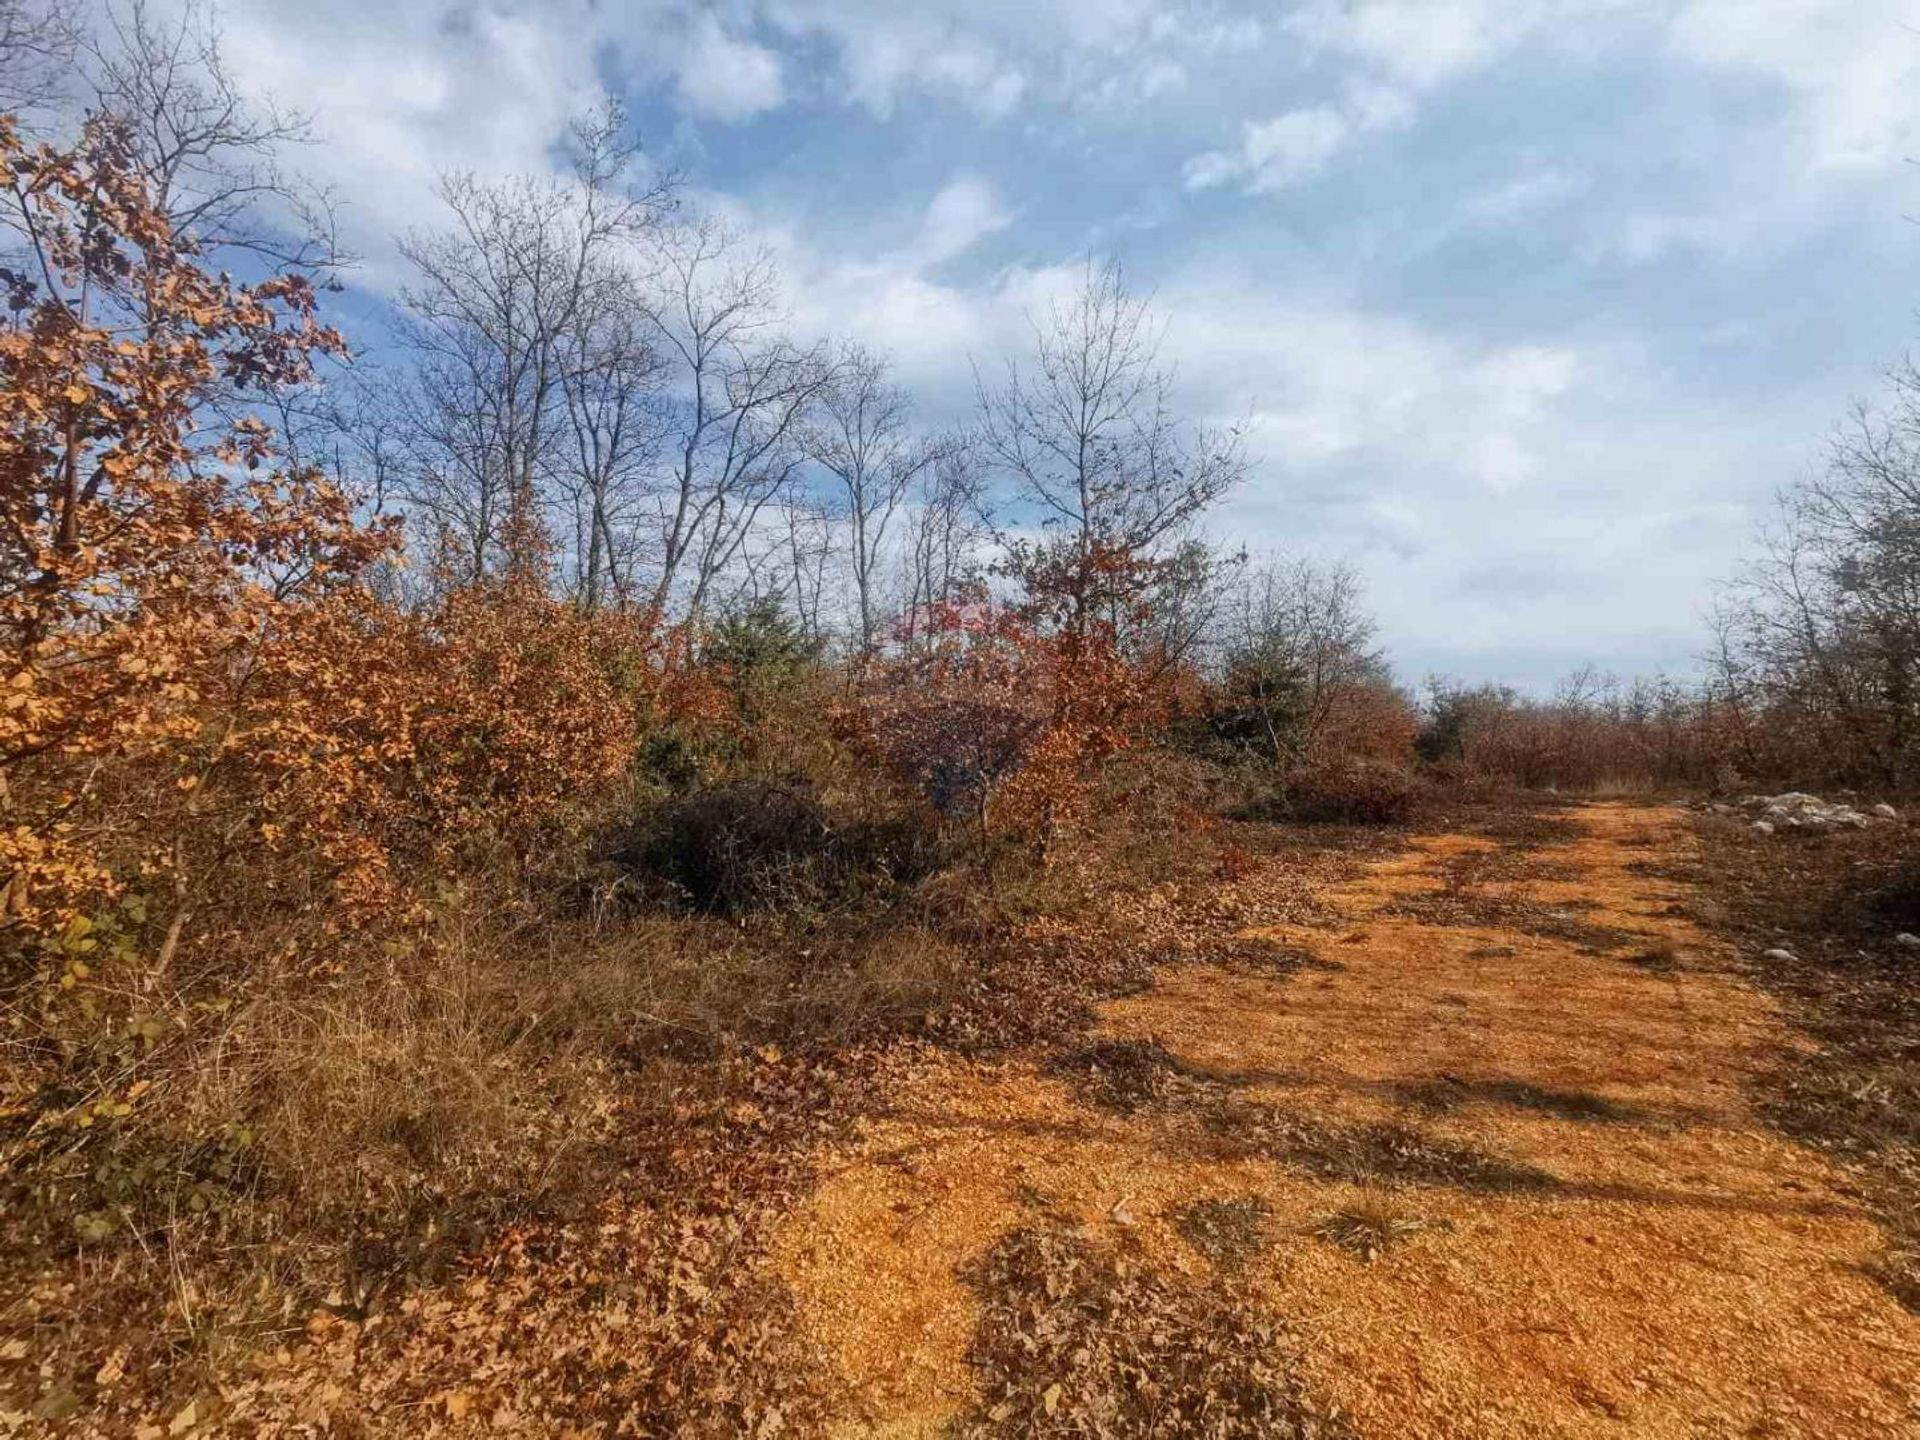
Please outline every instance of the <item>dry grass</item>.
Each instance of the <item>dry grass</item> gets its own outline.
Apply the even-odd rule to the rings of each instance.
[[[1427,1223],[1387,1197],[1380,1195],[1363,1195],[1346,1206],[1315,1218],[1308,1227],[1308,1232],[1370,1263],[1386,1252],[1427,1228]]]
[[[667,1125],[695,1098],[732,1088],[730,1066],[760,1051],[823,1049],[912,1028],[963,990],[971,962],[925,911],[903,906],[770,916],[754,924],[574,904],[568,888],[473,878],[446,889],[428,927],[401,937],[299,935],[267,918],[236,930],[219,969],[183,969],[173,989],[124,996],[80,990],[97,1012],[139,1006],[142,1030],[90,1046],[76,1001],[66,1052],[10,1041],[0,1055],[0,1200],[11,1219],[0,1239],[0,1328],[33,1334],[36,1361],[90,1375],[117,1346],[122,1370],[167,1388],[195,1388],[234,1351],[274,1340],[318,1311],[357,1320],[386,1310],[408,1286],[439,1281],[494,1236],[516,1226],[571,1223],[590,1211],[632,1165],[634,1130]],[[0,1404],[42,1400],[36,1377],[0,1378]],[[328,958],[296,966],[282,957],[305,950]]]
[[[441,886],[429,925],[405,937],[306,934],[275,897],[231,889],[218,965],[183,968],[169,994],[139,997],[167,1023],[123,1054],[70,1049],[64,1086],[43,1086],[50,1052],[0,1038],[0,1199],[10,1220],[0,1243],[0,1339],[31,1336],[31,1368],[0,1366],[0,1410],[58,1406],[165,1418],[166,1398],[203,1393],[246,1355],[288,1342],[316,1317],[381,1327],[362,1388],[417,1400],[435,1367],[401,1359],[403,1347],[436,1344],[433,1324],[399,1321],[402,1298],[450,1294],[509,1237],[591,1235],[611,1196],[645,1207],[645,1244],[613,1256],[573,1239],[552,1242],[608,1278],[553,1273],[558,1298],[577,1285],[592,1303],[516,1301],[486,1324],[527,1327],[525,1351],[505,1350],[502,1375],[533,1376],[577,1324],[591,1332],[621,1293],[686,1284],[712,1298],[661,1309],[658,1355],[624,1379],[632,1403],[673,1429],[672,1415],[737,1414],[714,1396],[759,1394],[795,1420],[806,1349],[755,1280],[761,1221],[797,1183],[813,1136],[840,1112],[819,1097],[858,1085],[873,1044],[920,1035],[978,1052],[1072,1032],[1099,997],[1140,985],[1159,954],[1134,915],[1113,910],[1115,886],[1209,882],[1225,851],[1217,823],[1190,818],[1175,784],[1147,767],[1115,767],[1116,798],[1096,808],[1097,825],[1037,867],[1020,847],[979,847],[923,880],[731,917],[649,905],[564,846],[531,859],[478,856]],[[70,1119],[131,1081],[144,1082],[130,1112],[79,1130]],[[787,1371],[776,1387],[746,1373],[778,1353]],[[516,1274],[553,1263],[514,1251]],[[717,1361],[711,1348],[727,1330],[741,1338]],[[871,804],[826,786],[832,805]]]
[[[1705,823],[1702,862],[1715,898],[1712,926],[1738,945],[1756,980],[1780,998],[1793,1021],[1816,1043],[1812,1052],[1784,1051],[1776,1060],[1766,1097],[1766,1113],[1784,1132],[1821,1149],[1856,1178],[1887,1232],[1887,1248],[1870,1272],[1910,1309],[1920,1314],[1920,953],[1897,943],[1896,934],[1920,929],[1920,840],[1908,826],[1889,826],[1784,844]]]

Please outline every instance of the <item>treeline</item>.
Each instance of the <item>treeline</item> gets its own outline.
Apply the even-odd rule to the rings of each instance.
[[[1909,793],[1920,776],[1920,477],[1920,371],[1905,363],[1890,373],[1883,396],[1858,408],[1832,439],[1821,462],[1806,478],[1784,487],[1743,568],[1719,589],[1699,679],[1631,682],[1580,672],[1544,700],[1493,687],[1440,682],[1430,687],[1419,753],[1429,761],[1504,776],[1526,785],[1716,788],[1839,786]]]
[[[1547,698],[1528,696],[1502,685],[1430,681],[1416,751],[1433,776],[1463,780],[1498,779],[1527,788],[1602,791],[1725,789],[1741,782],[1730,762],[1726,713],[1700,684],[1663,679],[1625,681],[1587,669],[1565,678]]]

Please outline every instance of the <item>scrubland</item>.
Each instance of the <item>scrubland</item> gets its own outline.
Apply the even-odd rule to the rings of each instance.
[[[331,328],[324,238],[242,225],[279,132],[242,121],[185,33],[136,32],[84,118],[0,121],[9,305],[0,340],[0,1422],[26,1430],[410,1434],[484,1424],[531,1433],[806,1434],[833,1417],[832,1362],[771,1265],[777,1229],[820,1181],[821,1158],[894,1103],[912,1070],[1046,1049],[1150,1107],[1196,1079],[1145,1041],[1094,1051],[1098,1008],[1189,962],[1312,969],[1242,934],[1299,919],[1418,831],[1475,838],[1507,858],[1451,860],[1436,889],[1394,897],[1401,923],[1501,926],[1605,950],[1597,921],[1500,889],[1513,856],[1566,838],[1564,808],[1597,795],[1669,800],[1816,785],[1904,805],[1915,779],[1911,377],[1787,506],[1763,560],[1729,591],[1702,678],[1625,683],[1583,672],[1551,695],[1394,675],[1351,568],[1215,546],[1207,523],[1251,469],[1247,435],[1189,423],[1156,353],[1158,327],[1117,266],[1091,264],[960,431],[927,431],[880,355],[780,334],[768,264],[643,167],[616,110],[582,121],[566,183],[446,179],[447,223],[410,237],[395,359]],[[1709,816],[1687,874],[1714,932],[1809,1038],[1759,1088],[1770,1123],[1854,1173],[1892,1239],[1876,1273],[1914,1305],[1916,1116],[1912,851],[1905,822],[1796,840]],[[1086,1407],[1088,1433],[1343,1434],[1271,1358],[1279,1331],[1204,1285],[1139,1271],[1082,1234],[1038,1226],[976,1257],[988,1308],[975,1358],[1002,1395],[966,1420],[979,1433],[1033,1433]],[[1392,1128],[1249,1132],[1322,1176],[1455,1179],[1465,1153]],[[1315,1218],[1312,1235],[1370,1261],[1428,1226],[1396,1199],[1365,1195]],[[213,159],[189,196],[123,112],[140,72]],[[1230,1200],[1181,1212],[1200,1253],[1248,1254],[1269,1212]],[[1034,1349],[1100,1372],[1070,1394],[1015,1363]],[[1112,1307],[1113,1324],[1055,1323],[1062,1293]]]

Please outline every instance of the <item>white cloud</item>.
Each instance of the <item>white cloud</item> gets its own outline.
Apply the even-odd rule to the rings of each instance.
[[[783,95],[780,59],[763,46],[731,36],[712,13],[701,15],[684,41],[686,52],[678,67],[678,89],[684,101],[695,114],[728,121],[743,120],[780,105]]]
[[[1527,35],[1552,14],[1569,21],[1619,7],[1601,0],[1576,5],[1551,0],[1311,0],[1287,16],[1288,30],[1313,46],[1348,55],[1403,85],[1415,89],[1430,89],[1484,63]]]
[[[1729,263],[1751,255],[1765,236],[1761,231],[1770,223],[1764,207],[1750,205],[1681,213],[1636,209],[1604,220],[1581,249],[1584,258],[1597,261],[1617,261],[1632,265],[1646,265],[1689,253]]]
[[[1152,98],[1185,90],[1189,82],[1189,74],[1182,65],[1167,60],[1152,60],[1144,67],[1138,78],[1138,90],[1143,98]]]
[[[1188,160],[1184,178],[1189,189],[1204,189],[1237,182],[1250,194],[1278,191],[1319,175],[1348,143],[1358,137],[1398,127],[1410,118],[1411,108],[1402,95],[1372,87],[1357,93],[1341,105],[1319,105],[1293,110],[1266,121],[1245,123],[1238,148],[1204,153]]]
[[[914,250],[924,264],[938,264],[964,253],[987,235],[1006,228],[1011,221],[991,184],[977,176],[963,176],[949,182],[931,199]]]
[[[1446,493],[1511,489],[1540,472],[1541,440],[1550,428],[1556,404],[1594,362],[1573,346],[1541,343],[1500,346],[1450,339],[1407,321],[1333,301],[1229,284],[1209,272],[1193,270],[1161,291],[1188,389],[1205,396],[1222,416],[1253,406],[1259,442],[1276,464],[1379,461],[1382,475],[1418,473],[1430,489]]]
[[[1254,0],[914,0],[760,0],[770,25],[795,37],[827,43],[846,99],[886,117],[905,96],[923,94],[956,101],[989,118],[1000,118],[1036,97],[1075,107],[1112,107],[1181,93],[1189,81],[1192,61],[1255,49],[1266,35]]]
[[[1749,73],[1783,89],[1794,103],[1791,121],[1807,163],[1816,169],[1883,169],[1914,154],[1920,143],[1920,14],[1908,0],[1771,0],[1763,7],[1746,0],[1688,0],[1673,19],[1669,43],[1676,54],[1706,67]]]
[[[447,15],[429,8],[377,5],[321,8],[284,0],[258,0],[223,11],[222,43],[232,73],[252,92],[314,115],[320,143],[286,157],[305,174],[339,190],[348,241],[368,259],[362,279],[381,289],[392,281],[390,240],[398,232],[433,220],[439,210],[433,191],[439,173],[465,168],[488,174],[543,173],[551,164],[551,147],[594,84],[593,34],[588,11],[560,3],[539,18],[490,7]]]
[[[1314,56],[1334,58],[1348,91],[1339,103],[1296,108],[1268,120],[1246,122],[1239,147],[1197,154],[1185,165],[1185,181],[1193,190],[1242,181],[1248,193],[1272,192],[1317,176],[1352,139],[1409,126],[1422,96],[1487,63],[1534,33],[1547,18],[1566,12],[1585,18],[1606,14],[1635,0],[1588,0],[1584,8],[1570,0],[1306,0],[1284,14],[1282,31]]]
[[[1462,217],[1475,224],[1504,225],[1561,205],[1584,194],[1589,187],[1586,177],[1554,166],[1525,171],[1509,180],[1470,196],[1461,207]]]
[[[1320,172],[1357,128],[1345,113],[1326,105],[1292,111],[1265,122],[1247,124],[1239,156],[1202,156],[1189,176],[1189,183],[1197,188],[1244,176],[1249,192],[1277,190]]]
[[[1573,30],[1656,0],[1306,0],[1286,13],[1281,28],[1313,56],[1334,58],[1348,91],[1340,104],[1296,108],[1269,120],[1245,123],[1239,147],[1193,156],[1184,170],[1188,187],[1197,189],[1241,181],[1250,194],[1279,190],[1320,173],[1343,147],[1356,138],[1409,126],[1424,95],[1489,63],[1554,22]]]
[[[771,9],[777,25],[797,35],[824,35],[834,47],[847,99],[880,116],[890,116],[902,94],[928,92],[955,98],[986,117],[998,117],[1011,112],[1027,89],[1027,77],[1017,61],[989,40],[935,14],[894,12],[863,23],[850,14],[858,5],[820,3],[814,0],[777,0]]]

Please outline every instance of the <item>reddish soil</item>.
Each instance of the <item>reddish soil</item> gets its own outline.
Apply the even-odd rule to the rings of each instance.
[[[1326,894],[1323,919],[1245,937],[1312,957],[1294,969],[1171,965],[1147,992],[1105,1005],[1098,1028],[1117,1054],[1158,1056],[1164,1074],[1127,1104],[1038,1053],[985,1063],[929,1054],[888,1113],[869,1121],[820,1168],[824,1179],[780,1235],[777,1258],[807,1327],[837,1364],[853,1435],[936,1435],[974,1407],[979,1379],[971,1357],[981,1300],[962,1277],[995,1242],[1043,1210],[1151,1265],[1223,1285],[1284,1324],[1291,1364],[1319,1408],[1365,1437],[1877,1437],[1920,1433],[1920,1324],[1861,1272],[1881,1244],[1875,1225],[1822,1159],[1768,1129],[1750,1101],[1761,1065],[1795,1038],[1766,997],[1732,973],[1722,952],[1682,916],[1683,886],[1649,876],[1694,844],[1677,811],[1598,803],[1571,810],[1578,838],[1525,851],[1462,835],[1429,835]],[[1181,1212],[1207,1199],[1264,1203],[1265,1238],[1227,1274],[1190,1241]],[[1375,1254],[1331,1242],[1341,1214],[1371,1217],[1391,1233]]]

